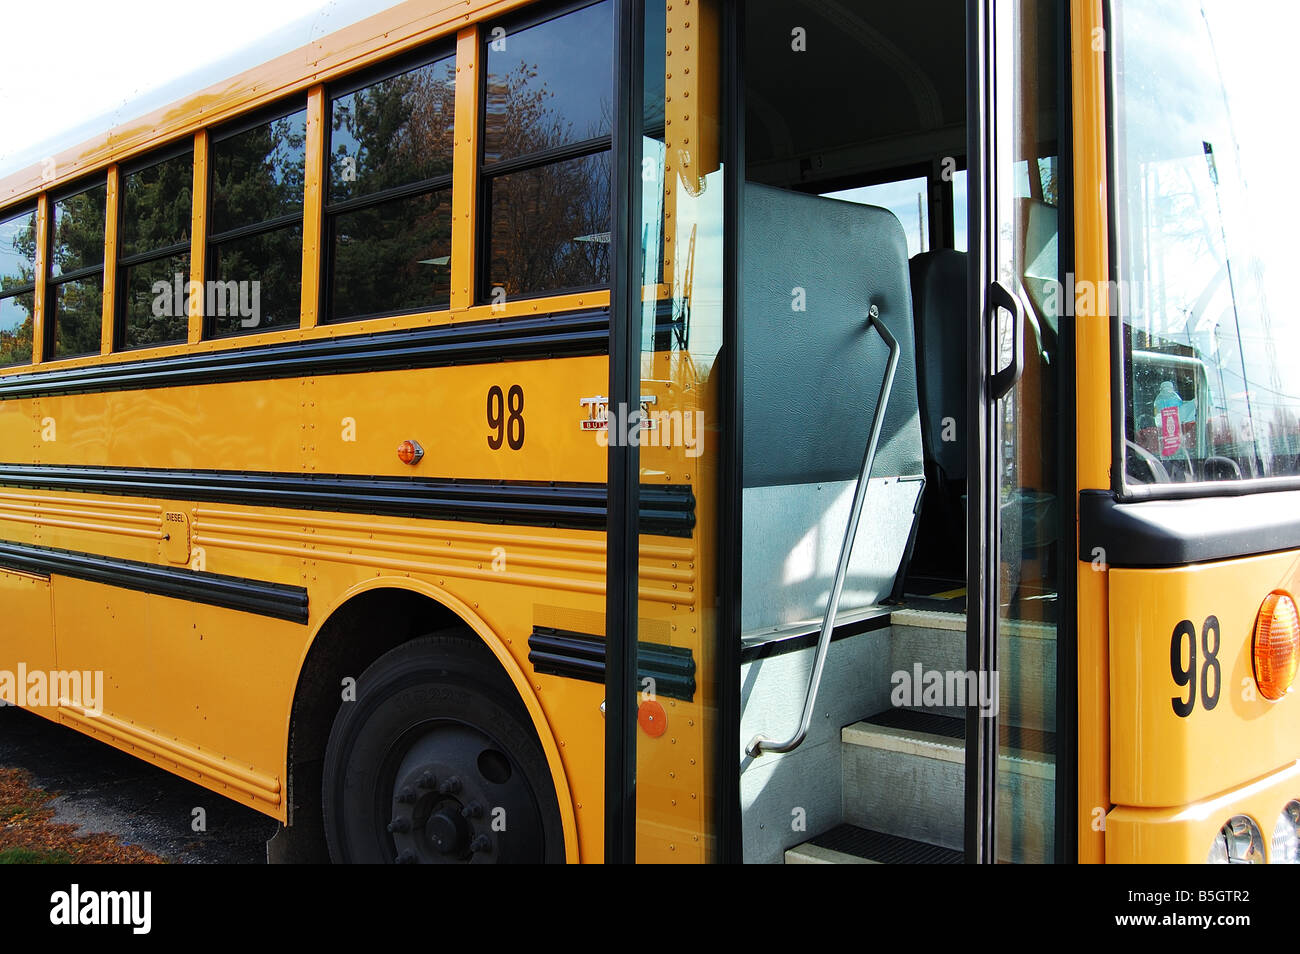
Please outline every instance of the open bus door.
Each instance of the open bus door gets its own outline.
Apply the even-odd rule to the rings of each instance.
[[[668,4],[627,1],[618,8],[625,24],[644,22],[644,44],[625,28],[615,154],[618,204],[610,397],[611,519],[608,659],[606,857],[612,860],[1052,860],[1057,854],[1056,640],[1064,515],[1058,397],[1067,368],[1059,317],[1042,306],[1058,273],[1063,145],[1058,134],[1064,28],[1053,3],[981,4],[854,5],[795,2]],[[689,483],[698,521],[687,543],[640,531],[647,487]],[[674,412],[696,416],[697,445],[670,439]],[[968,566],[926,558],[945,549],[967,554]],[[673,680],[690,660],[691,692]],[[696,572],[676,581],[660,561]]]

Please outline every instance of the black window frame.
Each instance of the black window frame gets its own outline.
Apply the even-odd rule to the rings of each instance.
[[[450,301],[444,306],[433,303],[426,306],[388,310],[343,317],[333,316],[334,300],[333,287],[335,256],[332,221],[337,217],[371,208],[396,200],[446,193],[450,202],[454,175],[454,148],[447,158],[452,169],[447,173],[335,202],[331,200],[330,160],[333,143],[333,105],[335,100],[416,69],[449,59],[455,64],[457,45],[453,36],[384,61],[371,68],[359,71],[325,87],[321,158],[320,263],[318,282],[319,324],[342,325],[388,317],[444,312],[450,310]],[[456,118],[453,113],[453,145]]]
[[[102,354],[102,310],[105,274],[104,238],[107,230],[107,205],[101,228],[100,259],[97,265],[90,265],[63,272],[57,276],[53,275],[57,217],[56,208],[58,203],[103,186],[107,198],[108,175],[107,168],[47,194],[47,217],[44,248],[44,316],[42,340],[40,344],[42,362],[71,360]],[[101,345],[92,350],[62,355],[54,355],[57,336],[57,311],[55,304],[60,286],[84,280],[99,276],[101,301]]]
[[[298,245],[300,257],[305,240],[306,202],[305,187],[298,212],[279,215],[216,233],[212,232],[215,164],[212,160],[213,146],[256,128],[303,112],[307,114],[306,121],[310,120],[307,92],[305,90],[257,109],[218,126],[207,128],[208,138],[206,167],[204,258],[204,293],[202,305],[202,340],[228,340],[256,335],[294,330],[301,327],[301,304],[297,323],[277,327],[256,326],[217,334],[213,320],[216,316],[208,315],[206,288],[213,279],[216,248],[222,244],[264,235],[297,226],[300,234]],[[300,302],[303,283],[309,278],[302,274],[300,265],[298,286]],[[309,161],[308,149],[304,142],[304,163]]]
[[[188,154],[193,175],[195,143],[192,135],[118,166],[118,191],[114,295],[113,310],[113,353],[171,346],[188,343],[188,333],[178,340],[127,347],[126,342],[126,291],[124,279],[128,269],[175,256],[183,253],[189,261],[192,275],[193,208],[194,202],[191,190],[191,223],[184,242],[123,256],[123,225],[125,213],[125,177]]]
[[[36,200],[24,203],[20,203],[8,209],[0,210],[0,221],[9,221],[31,215],[35,223],[37,234],[39,234],[39,207]],[[38,278],[37,266],[40,256],[34,253],[32,267],[32,281],[28,284],[12,287],[8,289],[0,288],[0,302],[6,299],[19,297],[31,293],[34,307]],[[35,327],[33,327],[33,338],[30,344],[28,357],[26,361],[13,362],[0,365],[0,369],[31,366],[38,352],[38,343],[35,337]]]
[[[474,305],[492,304],[491,263],[492,181],[505,176],[606,153],[610,156],[610,174],[613,179],[615,161],[613,127],[608,134],[490,163],[486,163],[488,59],[494,29],[502,28],[506,37],[590,7],[608,3],[613,17],[617,11],[618,0],[568,0],[562,3],[532,6],[519,13],[499,18],[484,24],[479,37],[479,56],[481,64],[478,77],[477,140],[477,178],[475,204],[478,227],[475,238]],[[520,301],[607,290],[611,289],[613,266],[611,258],[609,279],[603,283],[535,291],[511,296],[509,300]],[[615,88],[619,63],[611,58],[611,89]],[[618,211],[612,207],[609,211],[611,237]]]

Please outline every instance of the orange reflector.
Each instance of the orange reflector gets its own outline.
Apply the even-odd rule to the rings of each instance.
[[[641,703],[638,709],[638,722],[642,730],[652,737],[656,738],[662,736],[666,730],[666,714],[662,705],[654,700],[648,700]]]
[[[1292,597],[1285,592],[1275,591],[1266,598],[1256,620],[1253,641],[1253,663],[1255,679],[1264,698],[1270,701],[1278,701],[1286,694],[1296,677],[1300,661],[1300,614]]]
[[[406,464],[417,464],[424,454],[422,447],[416,442],[412,440],[404,440],[398,446],[397,451],[397,455],[400,461]]]

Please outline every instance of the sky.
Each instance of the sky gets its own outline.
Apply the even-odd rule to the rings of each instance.
[[[1134,69],[1123,101],[1132,111],[1124,120],[1133,180],[1146,182],[1146,212],[1152,223],[1144,240],[1149,273],[1143,296],[1151,329],[1194,345],[1210,366],[1211,384],[1232,413],[1267,421],[1274,402],[1300,411],[1300,383],[1290,368],[1300,343],[1300,323],[1294,318],[1295,224],[1300,218],[1300,198],[1289,170],[1300,150],[1300,131],[1284,107],[1296,89],[1290,46],[1300,27],[1300,4],[1205,0],[1205,19],[1173,0],[1151,0],[1125,7],[1126,30],[1133,38]],[[1144,208],[1139,188],[1123,199],[1136,211]],[[1231,273],[1221,268],[1225,237],[1231,254]],[[1212,150],[1213,165],[1205,157],[1207,143]]]
[[[75,145],[115,124],[129,120],[390,6],[397,0],[221,0],[217,3],[188,0],[122,0],[113,4],[95,0],[10,0],[5,6],[5,62],[0,77],[0,178],[36,162],[64,147]]]

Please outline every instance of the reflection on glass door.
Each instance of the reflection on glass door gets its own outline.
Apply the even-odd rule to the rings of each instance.
[[[723,170],[720,159],[720,3],[702,0],[690,4],[645,0],[644,130],[640,141],[642,285],[640,328],[641,388],[639,408],[608,408],[608,439],[635,441],[639,444],[641,493],[637,662],[636,851],[637,861],[697,862],[710,860],[715,850],[712,791],[716,710],[713,648],[716,637],[717,548],[716,533],[723,292]]]
[[[999,309],[993,365],[1006,368],[1020,348],[1023,369],[1018,381],[996,405],[991,439],[995,455],[994,485],[1000,530],[995,561],[998,598],[997,667],[999,698],[998,716],[997,861],[1052,862],[1055,852],[1057,647],[1061,572],[1072,566],[1064,551],[1061,510],[1070,511],[1069,476],[1060,467],[1061,386],[1064,307],[1059,259],[1061,188],[1058,130],[1059,35],[1062,27],[1058,5],[1041,0],[1020,0],[995,7],[994,163],[990,172],[994,219],[996,280],[1019,300],[1024,322],[1013,321],[1011,311]]]

